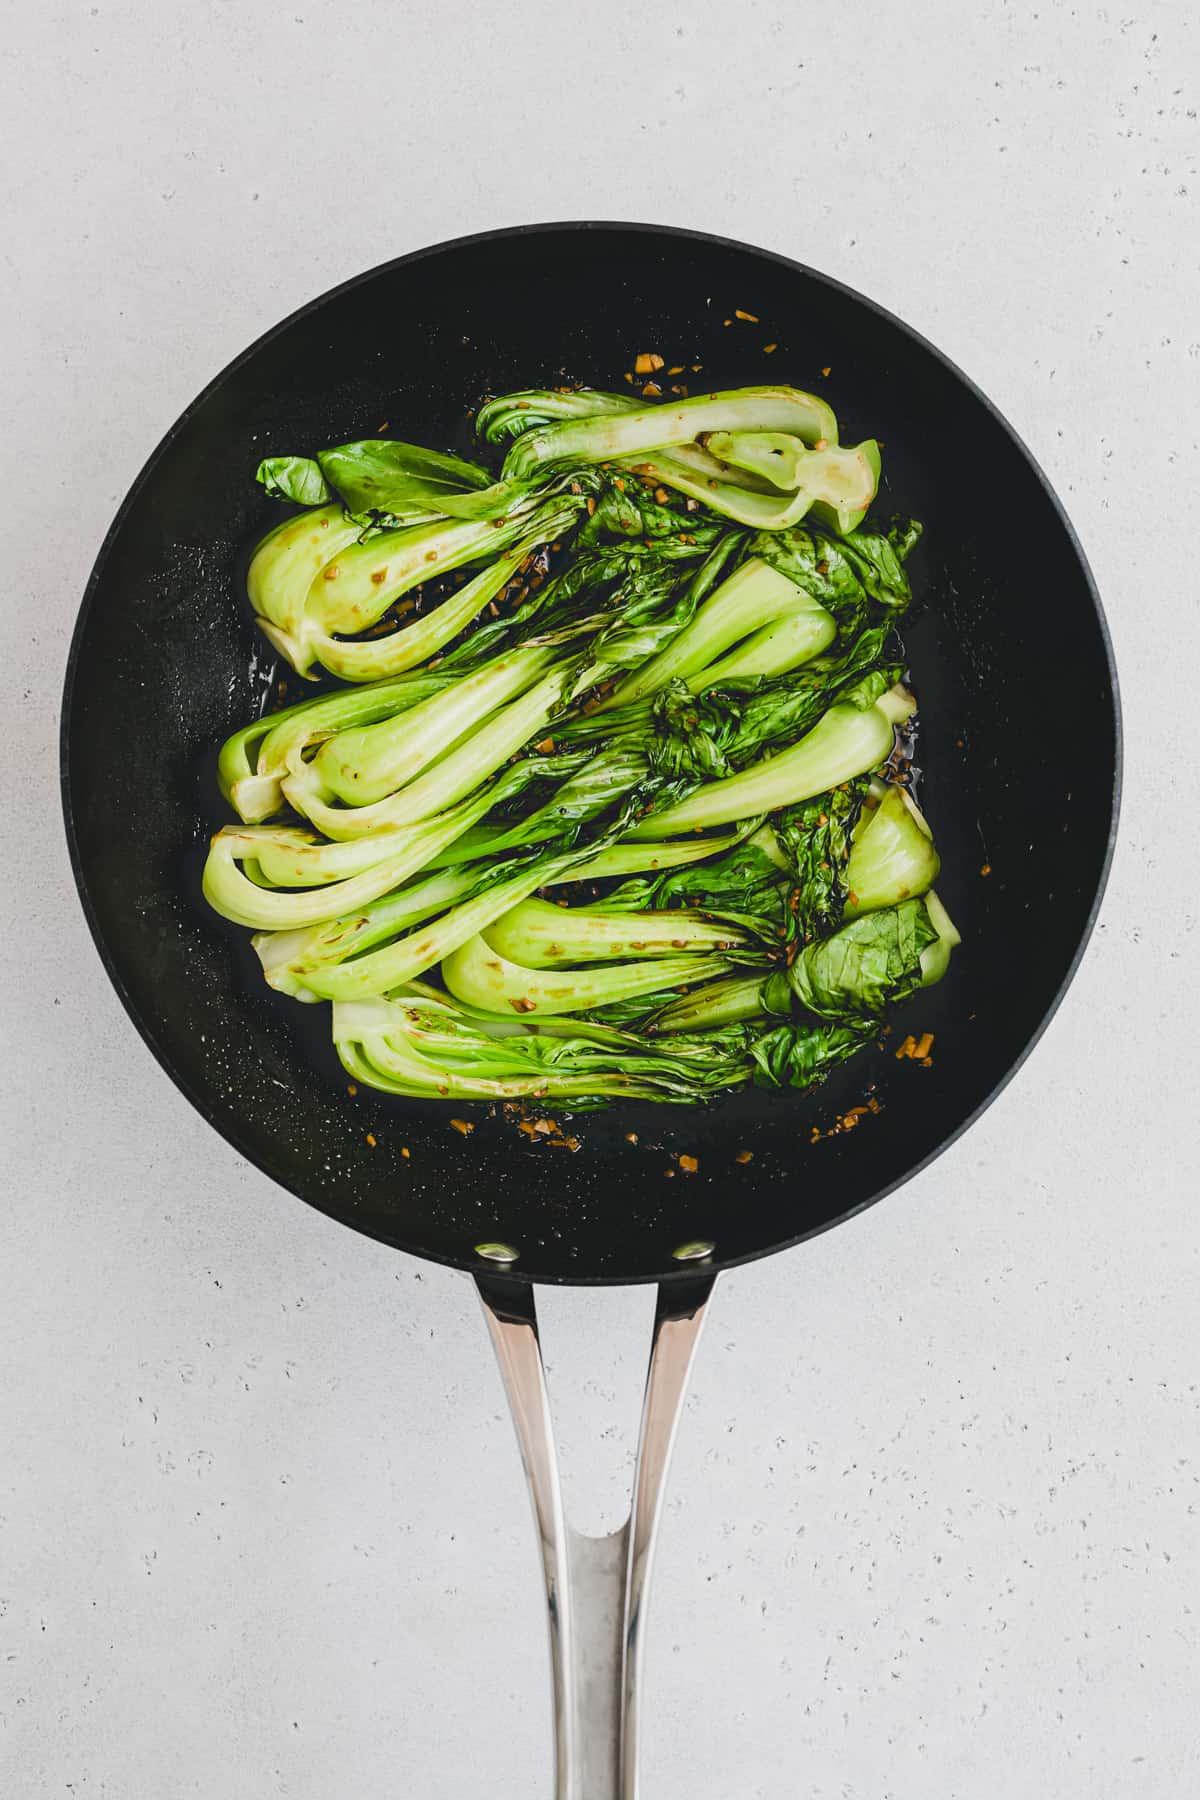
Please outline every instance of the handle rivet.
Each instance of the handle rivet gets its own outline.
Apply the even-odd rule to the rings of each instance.
[[[686,1242],[672,1252],[673,1259],[680,1261],[702,1260],[711,1257],[715,1250],[715,1242],[700,1240]]]
[[[474,1246],[475,1252],[481,1257],[496,1263],[512,1263],[519,1259],[520,1254],[519,1250],[509,1245],[498,1242],[483,1242]]]

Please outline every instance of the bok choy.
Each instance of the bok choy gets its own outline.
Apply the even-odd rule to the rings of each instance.
[[[324,684],[308,699],[240,726],[218,751],[218,788],[238,817],[211,838],[202,889],[214,911],[250,931],[266,983],[289,1000],[331,1003],[333,1047],[352,1079],[400,1096],[513,1101],[553,1098],[580,1109],[631,1098],[695,1103],[744,1084],[806,1088],[880,1035],[890,1009],[943,977],[959,936],[933,888],[942,863],[905,777],[901,739],[916,712],[898,629],[913,599],[905,564],[921,532],[913,520],[867,521],[882,470],[876,441],[845,446],[826,400],[782,384],[649,402],[630,393],[532,388],[486,401],[474,418],[477,451],[464,454],[381,437],[264,459],[257,476],[268,497],[293,509],[261,539],[248,562],[247,593],[258,627],[297,674]]]

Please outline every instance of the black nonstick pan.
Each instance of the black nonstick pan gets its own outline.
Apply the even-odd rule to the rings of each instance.
[[[642,1591],[675,1409],[714,1275],[835,1225],[901,1184],[971,1123],[1023,1060],[1070,981],[1098,905],[1114,839],[1119,778],[1119,717],[1112,657],[1093,581],[1062,507],[1018,438],[979,391],[922,338],[864,298],[796,262],[725,240],[652,226],[565,223],[483,234],[398,259],[325,295],[261,338],[199,396],[149,459],[104,542],[82,603],[65,685],[62,748],[64,810],[75,873],[96,943],[132,1019],[172,1078],[227,1141],[298,1196],[361,1232],[477,1277],[505,1371],[537,1505],[551,1603],[561,1800],[634,1795],[636,1701]],[[915,753],[921,793],[945,859],[939,889],[964,937],[943,985],[912,1000],[895,1024],[936,1034],[930,1069],[879,1051],[847,1064],[812,1097],[744,1090],[705,1110],[629,1104],[572,1125],[579,1151],[533,1142],[482,1106],[453,1108],[473,1130],[452,1129],[443,1106],[348,1091],[323,1016],[266,990],[238,933],[204,909],[198,883],[206,839],[223,817],[213,781],[213,746],[267,703],[279,671],[252,624],[240,585],[246,549],[277,516],[252,478],[260,457],[390,431],[424,443],[467,446],[470,412],[488,394],[530,385],[616,385],[642,348],[702,369],[705,390],[778,379],[828,394],[847,440],[883,439],[886,483],[876,507],[915,513],[927,530],[909,569],[922,606],[904,634],[921,713]],[[553,1468],[531,1283],[661,1283],[632,1529],[596,1545],[565,1527]],[[880,1106],[849,1131],[828,1129],[869,1087]]]

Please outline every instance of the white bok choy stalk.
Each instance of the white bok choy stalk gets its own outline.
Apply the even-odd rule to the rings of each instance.
[[[491,868],[489,885],[420,928],[411,931],[387,945],[340,964],[323,964],[304,971],[304,985],[317,995],[334,1000],[369,998],[387,993],[419,977],[487,927],[504,912],[541,888],[579,868],[593,853],[591,846],[525,861],[511,873],[503,862]]]
[[[398,1095],[461,1100],[561,1099],[579,1108],[625,1099],[690,1102],[749,1080],[754,1067],[740,1040],[675,1038],[662,1045],[647,1045],[637,1037],[570,1018],[532,1024],[496,1018],[490,1021],[435,990],[415,982],[394,998],[333,1005],[333,1039],[342,1064],[355,1081]]]
[[[559,396],[542,389],[505,397],[480,411],[480,430],[492,442],[518,438],[506,461],[506,472],[528,471],[535,460],[611,461],[628,467],[649,481],[673,487],[713,511],[755,530],[785,530],[811,512],[844,534],[860,524],[877,492],[881,464],[878,444],[872,439],[854,447],[839,447],[836,417],[819,398],[789,388],[760,388],[647,406],[630,397],[589,390]],[[752,421],[741,427],[729,424],[734,401]],[[724,427],[700,421],[724,419]],[[787,420],[777,430],[770,420]]]
[[[709,686],[731,676],[782,672],[810,659],[828,646],[837,633],[833,617],[794,582],[755,556],[746,561],[703,602],[689,624],[657,655],[616,686],[599,711],[636,702],[650,696],[675,679],[687,679],[693,686]],[[779,661],[774,654],[784,640],[781,636],[759,637],[763,627],[777,627],[785,621],[789,629],[787,658]],[[718,661],[734,645],[742,645],[743,655],[736,652]]]
[[[311,698],[257,720],[227,737],[218,754],[218,782],[221,792],[246,824],[258,824],[284,808],[281,779],[300,768],[305,752],[343,728],[389,718],[443,691],[453,678],[443,674],[415,672],[405,676]]]
[[[309,833],[279,826],[225,827],[212,837],[201,880],[205,898],[215,911],[234,922],[259,931],[292,930],[326,923],[386,895],[426,868],[431,859],[500,802],[520,793],[538,773],[537,764],[516,764],[469,799],[431,819],[377,833],[359,843],[322,842]],[[264,856],[276,875],[292,871],[287,884],[310,883],[302,892],[261,886],[241,869],[242,862],[261,868]]]
[[[789,748],[767,756],[736,775],[702,785],[687,798],[648,817],[632,830],[635,837],[655,837],[725,824],[751,814],[770,812],[819,795],[880,766],[894,749],[895,726],[909,718],[915,709],[914,697],[899,682],[871,704],[861,708],[848,701],[833,705],[807,734]]]
[[[295,805],[306,789],[355,807],[366,806],[398,790],[533,683],[554,659],[553,651],[527,647],[495,658],[476,672],[463,677],[429,699],[390,718],[342,730],[327,739],[287,794]]]
[[[774,432],[713,432],[704,442],[710,454],[728,465],[772,482],[775,486],[808,498],[809,504],[799,516],[810,513],[843,535],[859,527],[876,494],[882,466],[878,442],[869,439],[853,447],[833,444],[811,449],[798,437]]]
[[[406,884],[347,915],[304,928],[258,932],[252,940],[268,985],[298,998],[313,1000],[317,998],[304,984],[304,971],[322,962],[340,962],[390,940],[408,928],[442,912],[479,888],[479,870],[464,867],[438,871]]]
[[[829,405],[816,396],[787,386],[765,386],[706,395],[661,405],[647,405],[621,413],[563,420],[522,433],[508,451],[504,467],[504,479],[529,479],[544,465],[597,463],[690,445],[713,431],[781,431],[797,436],[809,445],[838,443],[837,419]]]
[[[505,866],[470,863],[429,871],[440,859],[433,857],[422,877],[338,917],[305,928],[262,931],[252,939],[268,984],[303,1000],[319,998],[305,979],[318,967],[341,963],[394,940],[407,928],[444,911],[482,889],[494,870],[503,877]],[[654,875],[722,853],[738,842],[736,834],[722,838],[644,844],[618,843],[579,860],[545,872],[544,887],[648,872]],[[560,918],[570,917],[560,908],[550,908]],[[722,938],[734,942],[734,934],[726,929]]]
[[[364,806],[339,806],[323,798],[320,773],[312,764],[282,785],[290,803],[330,839],[345,840],[372,835],[401,821],[431,820],[467,796],[543,730],[575,685],[575,667],[557,664],[514,701],[492,713],[479,728],[463,735],[443,754],[432,759],[422,773],[382,799]]]
[[[608,909],[603,903],[565,907],[531,897],[501,916],[482,934],[487,946],[514,962],[536,969],[565,967],[575,963],[610,962],[623,957],[670,957],[682,952],[726,951],[746,940],[734,926],[713,920],[690,908],[631,911]]]
[[[502,592],[539,540],[526,540],[464,583],[462,587],[423,615],[381,637],[358,639],[341,638],[315,629],[309,634],[315,659],[331,673],[344,680],[356,683],[380,679],[412,669],[445,648]]]
[[[247,575],[247,593],[261,629],[298,674],[314,679],[313,668],[329,654],[335,672],[348,679],[367,679],[397,672],[396,661],[406,666],[432,652],[438,628],[432,627],[385,654],[388,636],[354,648],[333,641],[370,631],[402,597],[424,582],[479,560],[493,565],[488,578],[472,593],[473,616],[513,573],[506,562],[497,568],[494,560],[519,542],[522,554],[568,529],[585,503],[560,482],[549,488],[527,483],[501,483],[494,491],[494,511],[488,517],[434,518],[396,529],[374,529],[330,506],[302,514],[270,532],[256,550]],[[445,622],[445,642],[468,622],[456,595],[448,603],[453,609]]]
[[[846,919],[926,893],[940,871],[940,860],[927,822],[907,790],[894,784],[887,786],[877,806],[863,814],[854,833],[846,869]]]
[[[653,956],[631,962],[581,967],[529,967],[504,957],[478,934],[442,960],[442,976],[449,991],[466,1004],[495,1013],[554,1015],[583,1012],[725,973],[732,965],[728,959],[717,954]]]

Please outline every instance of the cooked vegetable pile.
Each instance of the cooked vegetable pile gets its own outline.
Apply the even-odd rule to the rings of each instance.
[[[881,467],[875,443],[844,447],[827,403],[791,387],[757,387],[662,404],[594,391],[525,391],[490,401],[475,418],[501,469],[382,437],[262,464],[258,477],[275,497],[301,505],[257,545],[247,593],[265,635],[299,675],[347,682],[245,726],[219,752],[220,788],[240,819],[213,837],[203,876],[206,899],[224,917],[249,928],[268,984],[302,1002],[332,1001],[332,1041],[352,1078],[396,1094],[463,1099],[559,1098],[581,1108],[626,1098],[695,1102],[742,1083],[806,1087],[879,1034],[888,1005],[941,978],[958,935],[932,889],[940,864],[929,829],[906,788],[896,733],[915,713],[896,629],[912,597],[903,564],[921,529],[913,520],[866,526]]]

